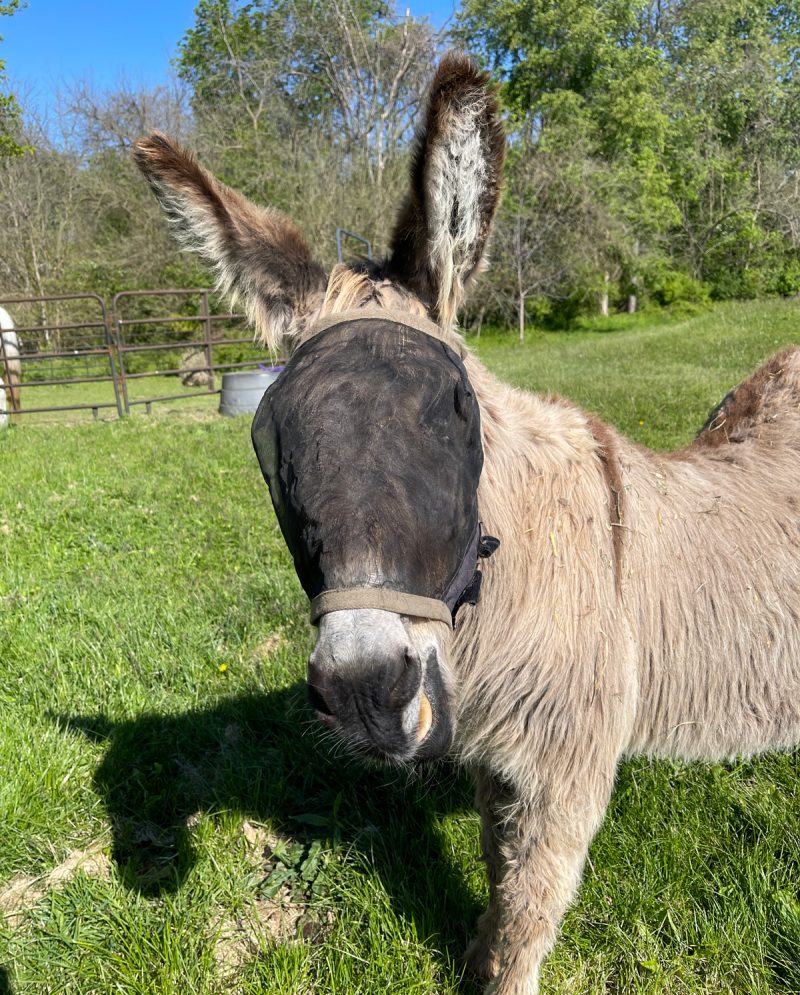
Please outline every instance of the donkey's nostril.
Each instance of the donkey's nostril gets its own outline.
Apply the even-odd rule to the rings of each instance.
[[[309,701],[311,705],[317,712],[327,716],[332,717],[333,713],[322,694],[313,684],[309,684],[308,689]]]
[[[422,678],[422,671],[418,657],[412,651],[406,651],[398,666],[399,674],[388,695],[388,702],[392,708],[402,708],[410,702],[418,692]]]

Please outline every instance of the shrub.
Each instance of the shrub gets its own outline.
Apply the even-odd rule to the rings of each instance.
[[[647,281],[647,285],[650,297],[661,306],[673,307],[680,303],[688,303],[700,306],[700,310],[710,302],[710,294],[707,285],[682,272],[664,267],[660,267]]]

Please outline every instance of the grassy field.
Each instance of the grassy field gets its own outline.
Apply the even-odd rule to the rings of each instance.
[[[113,386],[111,382],[53,385],[23,384],[22,391],[23,413],[18,417],[22,425],[84,424],[93,420],[110,421],[118,417]],[[137,416],[148,413],[143,402],[155,397],[178,397],[174,400],[152,402],[152,410],[157,414],[193,411],[217,412],[220,397],[217,393],[200,394],[201,388],[183,387],[176,376],[154,376],[145,378],[128,380],[128,394],[132,415]],[[72,409],[56,411],[41,411],[37,409],[50,407]],[[80,408],[81,405],[98,405],[96,417],[93,408]],[[222,377],[218,373],[216,383],[218,388]],[[76,375],[74,371],[68,370],[64,375]]]
[[[461,974],[458,959],[487,896],[468,779],[448,765],[413,774],[367,768],[327,752],[309,721],[302,679],[311,640],[304,597],[291,569],[250,447],[248,421],[196,412],[67,427],[25,425],[0,435],[0,995],[224,994],[271,995],[477,995],[480,986]],[[623,766],[607,821],[594,844],[582,889],[543,975],[545,992],[573,993],[800,993],[800,753],[727,766],[632,762]],[[490,368],[519,385],[557,391],[604,415],[639,441],[661,448],[685,442],[728,388],[779,345],[800,340],[800,304],[728,305],[679,325],[620,319],[582,332],[531,335],[529,343],[485,336],[476,346]]]

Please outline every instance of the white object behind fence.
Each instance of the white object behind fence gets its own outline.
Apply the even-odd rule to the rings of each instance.
[[[0,306],[0,384],[4,381],[20,384],[21,376],[20,345],[18,336],[14,328],[13,320],[6,310]],[[8,406],[6,393],[4,389],[0,388],[0,393],[2,397],[0,401],[0,424],[5,424],[7,420],[7,410]]]

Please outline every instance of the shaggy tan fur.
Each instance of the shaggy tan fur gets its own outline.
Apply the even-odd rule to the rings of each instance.
[[[588,846],[603,817],[620,757],[639,753],[717,760],[795,745],[800,737],[800,348],[775,358],[728,397],[730,407],[741,399],[748,425],[731,415],[737,441],[708,444],[705,430],[687,450],[666,458],[640,449],[604,427],[617,453],[624,518],[621,529],[609,509],[608,445],[594,420],[572,406],[521,393],[495,380],[474,361],[467,365],[483,414],[485,459],[478,499],[486,525],[503,538],[503,547],[486,567],[481,602],[457,630],[451,655],[458,681],[459,753],[479,770],[478,806],[484,817],[483,840],[493,897],[468,957],[474,969],[491,977],[500,969],[496,990],[513,994],[536,991],[537,966],[554,941],[556,927],[577,886]],[[615,535],[622,534],[621,580],[615,578]]]
[[[490,881],[490,903],[466,957],[495,995],[536,995],[540,963],[555,940],[558,924],[578,886],[589,843],[604,817],[620,758],[633,754],[720,759],[793,746],[800,735],[800,348],[784,351],[726,397],[691,446],[671,456],[646,452],[567,401],[525,393],[499,382],[469,354],[449,321],[470,275],[480,263],[496,202],[503,151],[497,109],[485,78],[459,55],[445,59],[434,80],[412,170],[412,191],[395,229],[392,254],[383,264],[335,268],[325,288],[296,232],[285,219],[249,223],[254,209],[221,188],[184,153],[156,138],[140,144],[139,162],[179,226],[209,241],[204,251],[232,272],[222,281],[292,308],[280,327],[293,343],[311,335],[320,316],[376,307],[439,320],[438,334],[462,354],[481,410],[485,463],[477,495],[482,521],[503,545],[486,565],[479,606],[463,608],[454,634],[445,624],[376,611],[335,612],[322,620],[331,647],[355,654],[356,666],[393,640],[398,646],[433,647],[447,695],[457,712],[456,751],[476,773],[482,844]],[[253,275],[254,252],[232,248],[235,232],[256,232],[273,247],[261,258],[262,275]],[[278,245],[290,246],[291,266],[269,266]],[[274,319],[260,319],[261,332],[274,344]]]

